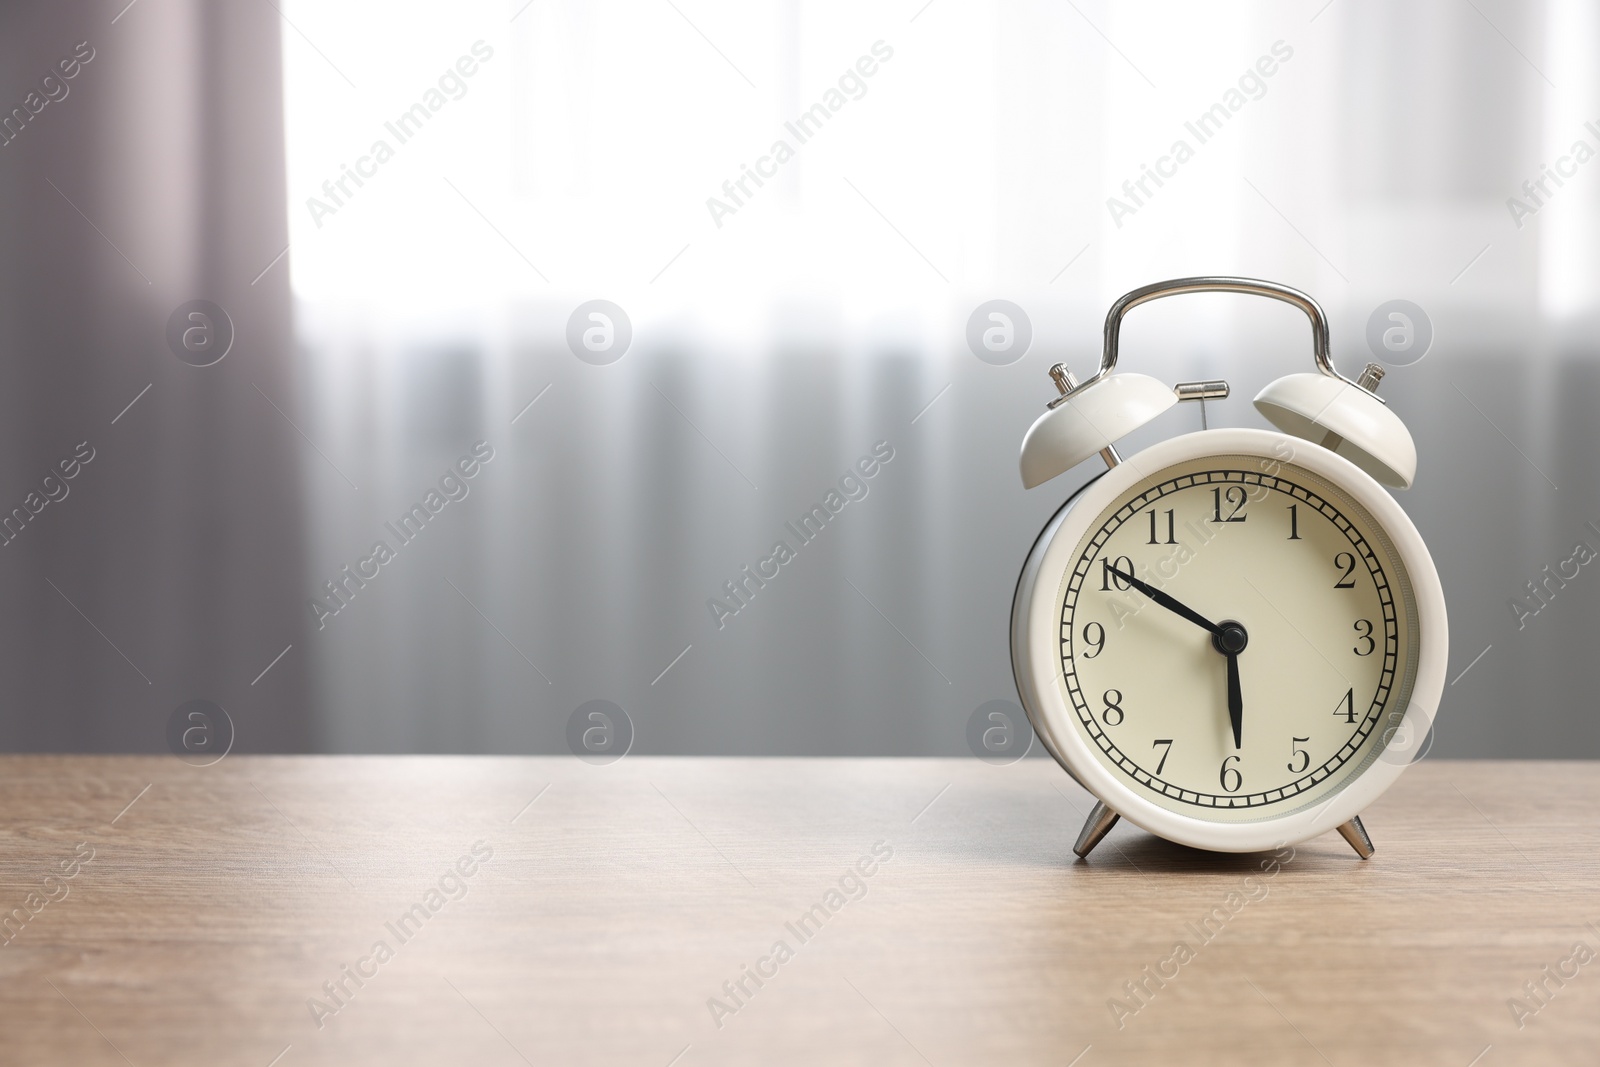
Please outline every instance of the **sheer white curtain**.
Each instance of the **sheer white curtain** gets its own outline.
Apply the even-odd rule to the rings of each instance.
[[[827,304],[852,334],[886,330],[938,346],[974,296],[994,290],[1099,306],[1103,298],[1162,271],[1248,260],[1295,277],[1334,306],[1400,282],[1464,304],[1489,299],[1514,310],[1580,311],[1599,278],[1569,226],[1512,234],[1506,200],[1581,137],[1596,100],[1596,15],[1578,0],[1536,5],[1377,4],[1099,5],[810,4],[477,2],[373,3],[291,4],[286,57],[293,278],[300,299],[367,311],[392,327],[411,314],[433,324],[521,298],[575,302],[597,291],[627,307],[642,336],[680,327],[700,340],[749,351],[772,334],[773,307],[801,299]],[[322,191],[382,140],[395,154],[341,203]],[[1181,140],[1193,154],[1166,183],[1123,192]],[[390,131],[395,120],[432,91],[440,106],[403,144]],[[1550,202],[1588,220],[1596,183],[1575,183]],[[824,129],[802,142],[792,123],[821,101],[833,104]],[[792,153],[767,179],[746,178],[781,140]],[[1506,248],[1454,283],[1458,271],[1486,241]],[[1198,119],[1220,101],[1230,108],[1215,135]],[[489,58],[454,73],[476,44]],[[1111,196],[1136,209],[1117,219]]]
[[[1022,496],[1012,483],[1015,449],[1057,359],[1092,363],[1103,309],[1121,291],[1159,278],[1212,272],[1266,276],[1308,289],[1334,316],[1336,358],[1359,368],[1368,312],[1393,297],[1423,304],[1440,339],[1435,354],[1387,381],[1434,472],[1407,501],[1422,524],[1458,521],[1452,506],[1490,470],[1540,529],[1496,528],[1443,550],[1460,583],[1467,643],[1489,643],[1519,568],[1587,502],[1543,500],[1539,480],[1452,392],[1452,383],[1507,379],[1474,395],[1544,470],[1562,463],[1548,409],[1584,370],[1534,360],[1558,327],[1591,321],[1599,288],[1600,163],[1579,171],[1518,228],[1507,203],[1598,120],[1595,15],[1584,3],[1068,4],[625,2],[309,3],[284,4],[291,262],[311,437],[312,590],[334,576],[476,439],[498,450],[465,500],[312,639],[329,713],[320,741],[335,748],[561,749],[565,715],[591,696],[616,700],[639,719],[640,746],[657,751],[953,752],[970,709],[1010,692],[1004,627],[1016,562],[1059,497]],[[1236,393],[1211,418],[1254,425],[1249,396],[1306,358],[1304,327],[1289,311],[1226,297],[1142,309],[1126,335],[1148,371],[1232,378]],[[733,621],[718,630],[704,604],[878,439],[898,453],[860,508]],[[1007,368],[979,363],[963,338],[973,307],[993,297],[1016,301],[1032,319],[1032,348]],[[569,350],[568,317],[595,298],[625,309],[633,341],[619,362],[594,367]],[[1467,697],[1460,751],[1488,750],[1498,689]],[[1508,687],[1538,671],[1533,647],[1495,678]],[[1563,721],[1549,742],[1589,732]],[[1578,685],[1570,668],[1546,686]]]

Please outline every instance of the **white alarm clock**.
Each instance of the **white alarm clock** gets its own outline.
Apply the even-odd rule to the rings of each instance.
[[[1245,852],[1293,844],[1337,828],[1364,860],[1374,849],[1359,816],[1402,772],[1434,720],[1445,677],[1448,641],[1445,600],[1424,540],[1384,486],[1407,488],[1415,477],[1416,449],[1403,423],[1374,392],[1383,370],[1373,363],[1353,382],[1331,364],[1327,318],[1311,296],[1258,279],[1184,278],[1144,287],[1120,297],[1107,315],[1100,370],[1080,385],[1060,363],[1050,370],[1059,392],[1024,438],[1020,460],[1024,487],[1033,488],[1098,453],[1109,468],[1068,499],[1040,533],[1020,575],[1012,612],[1011,649],[1019,697],[1039,737],[1058,762],[1098,800],[1074,848],[1085,857],[1121,817],[1172,842],[1216,851]],[[1253,294],[1289,302],[1311,318],[1315,371],[1279,378],[1255,397],[1255,405],[1278,430],[1202,429],[1121,457],[1113,443],[1182,400],[1227,396],[1225,381],[1165,384],[1145,375],[1115,372],[1121,319],[1131,308],[1158,298],[1197,291]]]

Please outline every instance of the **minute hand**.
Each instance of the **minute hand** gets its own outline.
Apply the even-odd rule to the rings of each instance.
[[[1105,565],[1110,573],[1129,583],[1143,594],[1159,605],[1194,623],[1219,638],[1222,634],[1221,628],[1162,591],[1145,583],[1130,573],[1126,573],[1107,563]]]

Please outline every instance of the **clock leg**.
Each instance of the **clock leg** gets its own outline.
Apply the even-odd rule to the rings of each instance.
[[[1073,850],[1081,858],[1085,858],[1119,821],[1119,815],[1101,802],[1097,802],[1084,824]]]
[[[1370,858],[1375,852],[1375,848],[1358,815],[1338,827],[1338,831],[1351,846],[1361,859],[1365,860]]]

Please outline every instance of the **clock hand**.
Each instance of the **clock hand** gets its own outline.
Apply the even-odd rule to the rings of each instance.
[[[1222,628],[1206,619],[1199,614],[1158,589],[1147,584],[1131,574],[1124,572],[1109,564],[1105,564],[1110,573],[1129,583],[1136,589],[1159,605],[1198,625],[1216,637],[1222,637]]]
[[[1231,724],[1236,750],[1242,748],[1242,695],[1239,674],[1237,653],[1229,653],[1227,657],[1228,704]]]
[[[1213,647],[1227,658],[1228,709],[1236,749],[1242,748],[1242,695],[1238,665],[1238,656],[1248,645],[1248,633],[1240,623],[1225,619],[1212,639]]]

